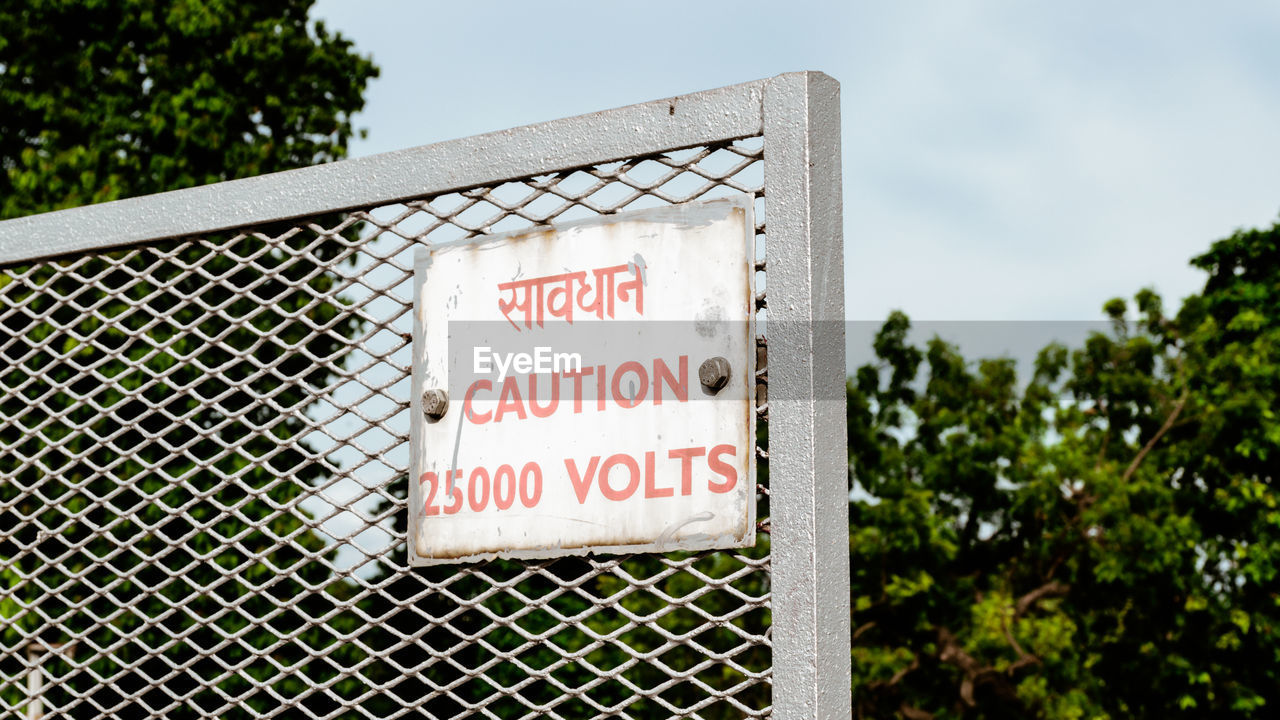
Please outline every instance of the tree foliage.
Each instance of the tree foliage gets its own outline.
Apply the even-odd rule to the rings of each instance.
[[[1268,718],[1280,704],[1280,514],[1275,478],[1280,452],[1280,225],[1264,230],[1241,231],[1217,243],[1192,263],[1208,273],[1206,285],[1170,316],[1152,290],[1104,305],[1112,330],[1092,335],[1080,348],[1047,347],[1038,355],[1033,376],[1020,383],[1012,359],[966,361],[954,347],[936,338],[922,348],[908,342],[909,320],[893,314],[876,337],[877,362],[860,369],[849,385],[849,453],[855,499],[851,504],[854,701],[857,717],[952,718]]]
[[[306,19],[313,0],[273,0],[245,4],[223,0],[24,0],[0,5],[0,219],[271,172],[341,158],[352,135],[351,114],[362,108],[364,87],[377,72],[369,59],[356,55],[349,41]]]
[[[130,249],[8,268],[0,276],[0,475],[0,562],[3,566],[4,677],[15,679],[26,644],[70,643],[88,671],[75,671],[56,658],[42,663],[60,681],[48,690],[46,706],[133,716],[169,706],[166,716],[239,715],[266,710],[326,683],[330,690],[301,701],[314,711],[330,712],[334,698],[362,693],[359,683],[336,673],[361,659],[336,639],[354,620],[336,608],[348,589],[332,580],[323,541],[307,528],[297,503],[305,486],[328,473],[301,439],[311,387],[326,387],[358,325],[329,298],[335,278],[321,269],[336,256],[338,243],[303,234],[271,240],[273,227],[259,236]],[[310,0],[234,3],[217,0],[32,0],[0,6],[0,219],[308,165],[344,156],[364,87],[377,70],[342,38],[306,21]],[[12,683],[0,695],[11,708],[26,696]]]

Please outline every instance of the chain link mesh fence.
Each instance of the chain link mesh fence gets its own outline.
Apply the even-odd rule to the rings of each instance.
[[[761,535],[747,551],[572,558],[526,563],[498,561],[459,567],[409,568],[405,551],[413,252],[422,244],[735,193],[756,197],[758,287],[764,288],[764,188],[760,137],[615,162],[339,214],[12,266],[0,270],[0,677],[0,716],[97,718],[432,717],[766,717],[771,705],[770,567],[763,390],[759,438]]]

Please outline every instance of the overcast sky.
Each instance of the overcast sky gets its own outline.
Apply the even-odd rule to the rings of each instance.
[[[1280,2],[864,2],[842,3],[665,2],[497,3],[320,0],[313,15],[352,39],[383,68],[358,123],[370,132],[352,151],[365,155],[737,83],[795,70],[823,70],[842,83],[847,317],[879,320],[896,307],[921,320],[1092,320],[1105,300],[1152,284],[1172,301],[1197,289],[1201,279],[1186,260],[1238,227],[1269,225],[1280,210]]]

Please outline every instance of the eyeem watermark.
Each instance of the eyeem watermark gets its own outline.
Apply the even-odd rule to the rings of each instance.
[[[580,372],[582,367],[581,355],[577,353],[555,353],[550,346],[536,346],[533,353],[519,352],[506,353],[494,352],[490,346],[478,346],[473,349],[473,370],[476,375],[492,374],[496,368],[499,383],[506,378],[508,370],[519,374],[563,372]]]

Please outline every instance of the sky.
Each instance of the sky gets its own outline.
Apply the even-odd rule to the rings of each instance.
[[[1187,260],[1238,228],[1271,225],[1280,208],[1280,3],[1102,2],[1048,3],[970,2],[643,2],[436,3],[383,0],[320,0],[311,15],[351,39],[382,67],[355,122],[369,133],[351,147],[357,157],[743,82],[796,70],[822,70],[842,83],[842,113],[846,318],[875,321],[898,308],[917,320],[1096,320],[1106,299],[1154,286],[1173,305],[1203,282]]]

